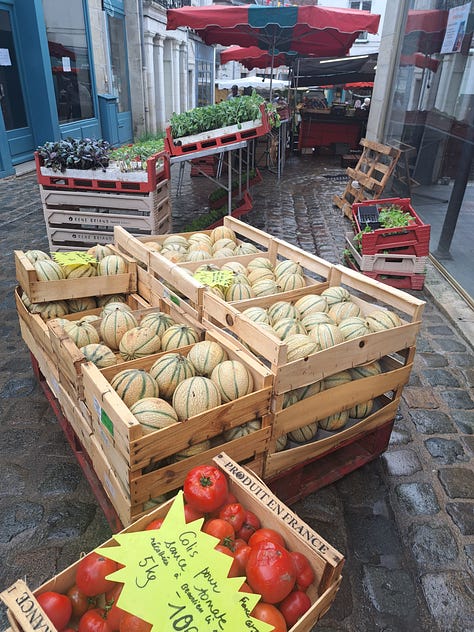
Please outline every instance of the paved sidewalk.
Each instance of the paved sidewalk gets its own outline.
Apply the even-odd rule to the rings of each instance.
[[[474,470],[474,355],[472,347],[461,333],[472,321],[472,310],[467,310],[431,268],[426,289],[415,296],[427,300],[412,377],[405,391],[388,451],[380,458],[293,506],[297,513],[347,557],[342,586],[331,609],[315,629],[319,632],[429,632],[474,632]],[[0,181],[1,269],[0,294],[3,322],[0,352],[0,456],[4,480],[0,492],[0,590],[22,575],[35,586],[105,539],[110,531],[41,392],[34,381],[27,352],[21,340],[12,295],[14,284],[13,248],[47,248],[39,194],[34,175]],[[318,162],[311,156],[289,158],[281,181],[264,171],[264,182],[253,189],[254,210],[245,217],[248,222],[335,263],[340,263],[349,222],[331,205],[332,196],[344,186],[324,176],[342,172],[335,161]],[[203,212],[212,184],[202,178],[186,178],[182,197],[173,199],[174,231],[182,230],[196,214]],[[454,320],[460,312],[464,321]]]

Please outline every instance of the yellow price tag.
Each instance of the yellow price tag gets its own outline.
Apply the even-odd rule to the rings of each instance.
[[[234,273],[229,270],[217,270],[215,271],[199,271],[195,272],[193,276],[199,281],[204,284],[210,287],[220,286],[223,287],[229,287],[232,283]]]
[[[61,265],[66,266],[72,266],[93,264],[97,264],[97,259],[91,255],[86,252],[80,251],[70,251],[68,252],[55,252],[51,253],[54,261]]]
[[[201,532],[203,518],[187,524],[185,520],[183,494],[181,490],[176,497],[161,527],[156,530],[120,534],[113,536],[119,546],[96,549],[101,554],[123,565],[121,569],[111,574],[107,578],[124,584],[117,603],[120,608],[152,624],[152,632],[231,632],[249,630],[253,632],[270,632],[273,627],[250,616],[251,612],[261,596],[238,591],[245,578],[228,578],[227,574],[232,563],[232,558],[214,549],[218,542],[217,538]]]

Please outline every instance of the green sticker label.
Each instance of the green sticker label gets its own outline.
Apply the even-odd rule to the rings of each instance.
[[[222,270],[210,271],[202,270],[194,273],[193,277],[200,282],[208,286],[213,287],[218,286],[225,287],[229,287],[232,283],[234,273],[229,270]]]
[[[61,265],[68,266],[75,265],[79,265],[96,264],[97,260],[94,256],[82,251],[72,251],[68,252],[55,252],[51,253],[54,261]]]
[[[114,426],[112,421],[105,411],[102,409],[101,411],[100,420],[104,427],[108,430],[112,437],[114,436]]]

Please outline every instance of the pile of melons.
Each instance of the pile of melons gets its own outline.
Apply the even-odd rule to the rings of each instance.
[[[197,232],[187,237],[183,235],[170,235],[161,242],[153,241],[145,241],[144,245],[171,261],[175,263],[193,262],[259,253],[259,249],[251,243],[239,243],[233,230],[223,226],[214,229],[209,233]]]

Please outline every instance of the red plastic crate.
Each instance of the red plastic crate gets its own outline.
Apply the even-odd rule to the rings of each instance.
[[[379,207],[384,205],[395,204],[399,206],[406,212],[410,213],[414,220],[414,224],[405,227],[395,228],[381,228],[362,234],[361,246],[363,255],[372,255],[387,252],[395,252],[399,254],[413,255],[420,257],[429,255],[430,225],[423,223],[412,207],[410,198],[385,198],[387,199],[370,200],[358,203],[352,204],[352,212],[355,234],[359,233],[361,229],[357,216],[359,208],[376,203]]]
[[[349,256],[344,256],[344,262],[346,266],[363,274],[373,279],[399,289],[418,290],[423,290],[426,274],[414,273],[408,273],[402,274],[398,273],[390,273],[386,271],[371,271],[361,270],[353,260]]]
[[[251,196],[248,191],[244,191],[241,205],[232,211],[231,216],[235,218],[239,218],[244,215],[251,211],[253,207],[253,201]],[[219,226],[223,225],[223,217],[208,227],[208,229],[213,229]]]
[[[340,444],[335,448],[320,456],[283,472],[277,476],[266,481],[271,490],[284,502],[290,505],[318,490],[338,480],[376,458],[387,449],[394,423],[392,419],[371,430]]]
[[[170,179],[170,166],[169,155],[165,150],[149,158],[148,157],[146,173],[148,178],[144,181],[120,180],[109,180],[100,177],[102,171],[96,170],[97,177],[85,177],[90,172],[84,171],[84,177],[68,176],[67,173],[58,173],[58,175],[46,175],[41,172],[42,160],[37,151],[34,155],[36,167],[37,179],[39,184],[49,188],[83,190],[89,190],[109,192],[138,193],[148,193],[154,191],[159,183]],[[163,160],[163,168],[157,172],[157,162]]]
[[[182,145],[175,145],[171,132],[171,127],[167,127],[166,132],[165,147],[171,156],[181,156],[204,150],[224,148],[229,145],[240,142],[249,140],[267,134],[270,130],[270,126],[264,105],[262,104],[260,108],[262,116],[261,123],[258,127],[228,133],[224,133],[220,136],[198,140]],[[218,133],[219,129],[214,131]]]

